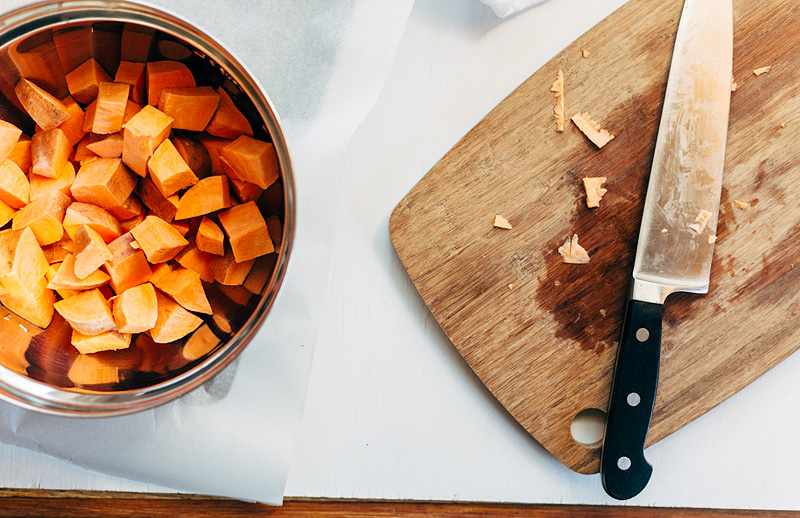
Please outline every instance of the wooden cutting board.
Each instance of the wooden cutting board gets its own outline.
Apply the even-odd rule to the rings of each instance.
[[[631,0],[526,80],[456,144],[394,209],[389,232],[397,252],[424,301],[462,356],[503,406],[551,453],[574,471],[593,474],[599,470],[600,448],[579,445],[569,432],[572,419],[584,409],[606,409],[618,339],[671,55],[682,5],[682,0]],[[661,373],[648,444],[661,440],[736,393],[795,351],[800,344],[800,189],[800,4],[795,0],[735,0],[734,76],[739,88],[732,94],[730,127],[716,246],[709,295],[675,294],[665,304]],[[617,137],[600,151],[569,121],[564,133],[555,132],[551,86],[560,68],[565,75],[566,117],[585,111]],[[575,232],[592,258],[589,265],[565,265],[556,249]],[[606,175],[608,192],[597,209],[586,209],[581,177]],[[507,218],[514,229],[504,230],[491,226],[496,212]],[[756,77],[753,69],[771,64],[771,71]],[[737,208],[734,199],[750,203],[748,208]]]

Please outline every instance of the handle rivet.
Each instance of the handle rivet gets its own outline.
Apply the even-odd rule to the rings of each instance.
[[[627,403],[632,407],[636,407],[641,402],[641,398],[639,394],[634,392],[631,393],[627,395]]]
[[[631,460],[627,457],[623,456],[618,459],[617,464],[618,468],[623,471],[624,471],[628,470],[631,466]]]
[[[639,342],[644,342],[648,339],[650,335],[649,331],[645,328],[639,328],[636,332],[635,336],[636,338]]]

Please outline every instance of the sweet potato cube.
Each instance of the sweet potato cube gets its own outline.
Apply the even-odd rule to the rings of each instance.
[[[8,222],[12,220],[17,211],[17,210],[1,200],[0,201],[0,227],[5,226]]]
[[[39,245],[44,246],[57,242],[62,238],[64,231],[62,224],[67,207],[73,202],[68,196],[59,190],[54,190],[49,193],[36,199],[18,211],[13,219],[12,229],[20,229],[26,227],[30,227]]]
[[[103,135],[92,133],[86,147],[90,151],[100,157],[107,158],[120,158],[122,154],[124,142],[122,131]]]
[[[246,305],[249,301],[253,294],[242,285],[236,285],[232,286],[219,284],[220,291],[226,295],[229,299],[242,306]]]
[[[129,97],[135,103],[140,104],[144,101],[145,85],[145,63],[141,62],[125,61],[120,62],[114,78],[114,83],[125,83],[130,85],[130,92]]]
[[[152,213],[167,221],[172,221],[177,211],[179,204],[179,195],[175,194],[169,197],[165,197],[152,181],[149,175],[141,179],[136,189],[136,192],[144,205],[148,207]]]
[[[146,66],[146,77],[148,101],[149,105],[155,106],[159,103],[161,91],[166,88],[174,88],[195,87],[196,85],[194,77],[189,69],[182,63],[175,61],[159,61],[157,62],[149,62]]]
[[[121,236],[121,228],[118,221],[108,212],[102,208],[95,205],[79,202],[74,202],[67,209],[64,217],[63,224],[64,229],[71,239],[75,240],[75,233],[80,226],[85,224],[96,230],[107,244]]]
[[[143,221],[148,214],[143,211],[139,215],[123,221],[120,221],[120,226],[122,230],[123,234],[128,233],[133,228]]]
[[[82,104],[89,104],[98,97],[99,87],[101,82],[110,82],[111,78],[94,58],[91,58],[70,72],[66,74],[65,78],[71,95],[78,102]]]
[[[37,125],[45,130],[55,128],[70,118],[70,113],[62,102],[55,97],[25,78],[22,78],[15,88],[15,92],[21,104]]]
[[[11,296],[21,298],[30,297],[35,293],[41,280],[45,278],[48,266],[45,256],[37,242],[33,233],[29,228],[2,231],[0,235],[0,283]]]
[[[139,333],[147,331],[154,327],[158,314],[156,291],[150,281],[128,289],[115,297],[113,303],[113,315],[119,332],[126,333]]]
[[[235,139],[242,135],[253,136],[252,128],[246,117],[237,109],[229,95],[224,89],[220,88],[217,91],[220,96],[219,105],[212,119],[206,127],[205,131],[212,135],[226,139]]]
[[[74,243],[65,233],[60,240],[55,243],[41,247],[47,261],[51,266],[55,263],[60,263],[65,260],[67,256],[72,254],[74,250]],[[48,277],[48,281],[52,280]]]
[[[194,332],[184,345],[182,352],[183,357],[190,362],[201,358],[205,356],[222,342],[213,332],[207,324],[203,324]]]
[[[106,262],[112,259],[112,255],[106,244],[97,232],[90,227],[82,224],[75,233],[74,250],[74,255],[75,259],[74,268],[75,275],[80,279],[84,279],[97,270]]]
[[[206,282],[214,282],[215,277],[211,266],[215,256],[202,251],[195,245],[190,244],[175,258],[181,266],[192,270],[199,274],[200,278]]]
[[[240,202],[245,203],[249,201],[255,201],[259,199],[264,190],[256,184],[241,181],[230,178],[230,181],[233,187],[233,190]]]
[[[221,284],[230,286],[241,285],[246,279],[256,259],[252,259],[241,262],[237,262],[230,250],[226,250],[226,253],[222,256],[213,256],[211,263],[211,271],[213,272],[215,280]]]
[[[212,166],[209,154],[205,147],[194,137],[187,135],[174,135],[171,139],[173,144],[181,157],[200,180],[211,175],[212,171]]]
[[[224,235],[222,230],[211,220],[203,216],[195,237],[196,247],[205,252],[219,256],[224,255]]]
[[[26,138],[24,139],[20,138],[14,145],[7,158],[13,162],[24,172],[28,172],[32,165],[31,140]]]
[[[112,259],[105,263],[104,268],[111,278],[109,283],[116,293],[120,294],[130,288],[149,281],[153,272],[142,250],[133,248],[131,244],[135,242],[130,232],[109,243],[108,247],[112,254]]]
[[[14,125],[1,119],[0,121],[0,162],[4,162],[6,158],[8,158],[22,134],[22,131]]]
[[[205,215],[223,209],[230,208],[230,198],[228,180],[225,176],[211,176],[201,180],[186,191],[180,200],[175,219],[180,220]]]
[[[208,124],[217,109],[220,97],[211,87],[205,86],[201,87],[175,88],[165,88],[161,91],[158,103],[158,109],[174,119],[173,128],[194,131],[203,131]]]
[[[60,128],[49,129],[35,134],[32,138],[31,150],[32,154],[32,164],[31,173],[48,178],[56,178],[57,172],[65,165],[68,160],[72,150],[65,133]]]
[[[152,274],[150,278],[150,282],[154,285],[164,276],[169,273],[173,271],[174,269],[169,263],[166,262],[162,263],[158,263],[152,266]]]
[[[251,201],[231,208],[219,214],[219,220],[227,235],[235,258],[237,262],[243,262],[273,252],[274,247],[265,221],[255,202]]]
[[[221,149],[231,143],[232,140],[215,137],[205,133],[197,135],[197,139],[205,149],[208,154],[211,166],[211,174],[216,175],[224,175],[226,174],[222,163],[220,159],[221,155]]]
[[[67,376],[78,387],[86,386],[115,384],[120,382],[119,367],[116,365],[90,354],[79,354],[70,367]]]
[[[108,212],[110,213],[121,222],[139,216],[143,210],[142,203],[136,195],[132,193],[122,204],[107,208]]]
[[[33,324],[41,328],[45,328],[49,326],[53,316],[54,312],[55,293],[51,290],[46,288],[47,282],[46,278],[42,277],[34,287],[32,291],[26,295],[21,297],[15,296],[10,293],[0,294],[0,303],[15,314],[27,320]]]
[[[157,288],[188,310],[201,313],[211,314],[211,309],[200,278],[196,272],[185,268],[179,268],[162,276],[155,284]]]
[[[23,207],[29,202],[30,190],[30,185],[28,180],[23,171],[10,159],[6,159],[0,166],[0,199],[12,207],[18,209]]]
[[[168,297],[160,292],[156,291],[158,309],[158,313],[155,325],[150,331],[151,338],[157,343],[169,343],[177,340],[196,330],[203,322],[203,320],[190,312]]]
[[[71,189],[72,196],[80,202],[93,204],[108,210],[113,207],[118,207],[125,203],[135,188],[138,178],[132,171],[125,166],[120,158],[98,158],[82,165],[77,174]]]
[[[162,219],[156,216],[147,216],[144,221],[131,230],[131,233],[145,254],[149,262],[153,264],[170,260],[174,258],[182,249],[188,245],[188,241],[173,227]]]
[[[71,326],[73,330],[83,335],[93,336],[108,332],[116,329],[116,324],[113,318],[108,302],[98,289],[92,289],[55,303],[55,309]]]
[[[85,135],[78,143],[75,149],[74,153],[71,160],[77,163],[81,163],[86,160],[97,156],[97,154],[90,150],[88,146],[92,141],[92,135]]]
[[[261,294],[273,272],[277,258],[277,254],[269,254],[256,259],[253,266],[243,284],[244,287],[253,294]]]
[[[254,139],[247,136],[242,136],[221,149],[221,160],[227,173],[234,179],[255,184],[264,189],[270,186],[279,176],[279,168],[276,153],[272,144]]]
[[[181,189],[195,184],[199,181],[187,163],[183,160],[175,147],[169,139],[165,139],[156,150],[148,163],[147,167],[152,181],[165,197],[171,196]]]
[[[84,115],[84,121],[83,125],[82,130],[87,133],[92,131],[94,125],[94,121],[96,116],[97,106],[97,102],[98,101],[94,100],[87,106]]]
[[[141,176],[146,176],[148,162],[155,151],[167,137],[172,127],[173,119],[152,106],[145,106],[124,125],[124,144],[122,158],[126,165]]]
[[[110,276],[104,272],[96,269],[83,278],[79,278],[75,272],[75,268],[76,260],[74,255],[70,254],[64,260],[61,264],[53,277],[46,286],[50,289],[59,290],[87,290],[101,287],[110,281]]]
[[[114,331],[110,331],[95,335],[84,335],[74,330],[70,341],[81,354],[89,354],[104,351],[111,351],[129,348],[131,341],[131,334]]]
[[[33,201],[53,191],[59,191],[67,195],[71,194],[71,187],[75,179],[76,175],[75,169],[71,162],[67,162],[61,170],[57,172],[56,178],[47,178],[30,173],[29,177],[30,183],[30,200]]]
[[[127,105],[130,87],[127,83],[101,82],[99,86],[99,90],[96,101],[96,109],[92,128],[92,132],[98,134],[106,134],[118,132],[122,130],[123,120]]]
[[[70,95],[61,100],[70,115],[68,119],[56,127],[63,131],[66,136],[70,146],[73,147],[84,137],[86,133],[83,129],[85,121],[85,115],[84,111]]]

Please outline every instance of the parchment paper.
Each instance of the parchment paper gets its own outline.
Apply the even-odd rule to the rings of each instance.
[[[298,204],[296,243],[282,292],[259,333],[238,359],[206,385],[169,404],[144,412],[124,417],[84,419],[56,417],[26,411],[0,401],[0,441],[58,457],[99,472],[179,490],[280,504],[305,398],[331,250],[345,151],[351,136],[379,94],[414,0],[373,1],[361,0],[292,2],[283,0],[159,0],[153,4],[177,13],[219,40],[253,72],[273,100],[283,124],[295,170]],[[5,11],[32,3],[26,0],[3,0],[0,10]]]

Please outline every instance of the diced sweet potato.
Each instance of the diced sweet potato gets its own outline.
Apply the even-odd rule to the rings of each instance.
[[[172,221],[177,211],[179,204],[179,195],[175,194],[169,197],[165,197],[152,181],[149,175],[141,179],[136,189],[136,191],[143,204],[149,208],[151,212],[168,222]]]
[[[64,233],[62,224],[67,207],[73,202],[68,196],[59,190],[54,190],[36,199],[18,211],[13,219],[12,228],[17,229],[28,227],[32,230],[39,245],[43,246],[58,242],[62,237]]]
[[[196,184],[198,180],[187,163],[183,160],[175,147],[169,139],[165,139],[156,150],[148,163],[147,167],[152,181],[165,197],[169,197],[184,188]]]
[[[107,244],[121,236],[121,228],[118,221],[108,212],[102,208],[95,205],[79,202],[74,202],[68,207],[64,217],[63,224],[64,229],[70,238],[74,240],[75,233],[80,226],[85,224],[96,230]]]
[[[128,233],[133,228],[143,221],[148,214],[143,210],[140,214],[134,217],[120,222],[120,226],[122,230],[123,234]]]
[[[179,233],[181,235],[185,237],[188,235],[191,230],[188,220],[183,220],[179,221],[174,221],[170,223]]]
[[[206,282],[214,282],[215,278],[211,266],[215,256],[202,251],[194,245],[190,244],[175,258],[181,266],[192,270],[199,274],[200,278]]]
[[[29,176],[30,184],[30,200],[33,201],[53,191],[59,191],[67,195],[71,195],[71,188],[76,176],[75,169],[71,162],[67,162],[61,170],[57,172],[57,178],[48,178],[39,176],[31,173]]]
[[[120,62],[114,78],[114,83],[125,83],[130,85],[130,99],[135,103],[140,104],[144,101],[145,85],[145,63],[141,62],[125,61]]]
[[[155,151],[168,136],[174,120],[152,106],[145,106],[124,125],[124,143],[122,159],[131,169],[141,176],[146,176],[148,162]]]
[[[91,132],[93,128],[96,115],[97,107],[97,102],[98,101],[94,100],[87,106],[84,115],[84,121],[82,129],[85,132]]]
[[[168,223],[156,216],[147,216],[144,221],[131,230],[131,233],[145,254],[149,262],[153,264],[170,260],[174,258],[182,249],[188,245],[188,241],[173,227]]]
[[[5,226],[8,222],[12,220],[17,211],[17,210],[1,200],[0,201],[0,227]]]
[[[97,157],[97,154],[90,150],[88,146],[92,141],[91,135],[85,135],[78,143],[76,147],[73,155],[72,160],[77,163],[81,163],[86,160],[93,157]]]
[[[90,104],[98,95],[100,82],[110,82],[111,78],[94,58],[91,58],[70,72],[66,74],[66,79],[69,90],[73,98],[78,102],[82,104]]]
[[[241,181],[230,178],[230,181],[233,187],[233,191],[241,203],[245,203],[249,201],[255,201],[259,199],[264,190],[256,184]]]
[[[101,287],[110,281],[110,276],[104,272],[96,269],[84,278],[79,278],[75,272],[75,256],[71,254],[66,257],[57,270],[55,275],[49,282],[47,287],[56,290],[87,290]]]
[[[223,176],[211,176],[201,180],[186,191],[180,200],[175,219],[180,220],[205,215],[223,209],[230,208],[230,198],[228,182],[227,178]]]
[[[6,158],[8,158],[22,134],[22,131],[14,125],[10,123],[0,119],[0,162],[4,162]]]
[[[207,314],[211,314],[211,308],[202,285],[202,281],[197,273],[186,268],[179,268],[161,277],[155,284],[157,288],[188,310]]]
[[[268,231],[266,223],[255,202],[251,201],[231,208],[219,214],[219,220],[228,237],[236,262],[243,262],[273,252],[274,247]]]
[[[67,256],[72,254],[74,250],[74,242],[65,234],[58,242],[41,247],[47,261],[51,266],[55,263],[60,263],[65,260]],[[51,277],[47,280],[50,281]]]
[[[65,133],[60,128],[56,128],[49,130],[44,130],[35,134],[32,138],[31,150],[32,154],[32,164],[31,173],[48,178],[57,178],[57,171],[61,170],[67,162],[72,150]]]
[[[236,261],[234,255],[227,249],[223,256],[213,256],[211,263],[211,271],[213,272],[215,280],[221,284],[231,286],[236,285],[240,285],[244,282],[254,263],[254,259],[238,262]]]
[[[253,266],[243,284],[247,290],[254,294],[260,295],[262,292],[273,272],[278,255],[273,253],[262,256],[256,259]]]
[[[66,121],[70,118],[70,113],[61,101],[27,79],[22,78],[15,88],[15,92],[20,102],[25,110],[31,117],[37,125],[46,130],[55,128]]]
[[[156,291],[151,283],[147,282],[126,290],[113,299],[113,315],[119,332],[126,333],[139,333],[147,331],[154,327],[158,314]]]
[[[118,366],[103,360],[92,354],[79,354],[75,360],[71,365],[68,372],[68,378],[78,387],[98,385],[102,385],[115,384],[120,382],[119,370]]]
[[[152,274],[150,278],[150,282],[154,285],[165,275],[173,271],[174,269],[169,263],[165,262],[163,263],[158,263],[152,266]]]
[[[159,61],[157,62],[149,62],[146,66],[146,77],[148,101],[149,105],[155,106],[159,103],[161,91],[166,88],[172,88],[195,87],[196,85],[194,77],[187,67],[182,63],[174,61]]]
[[[238,304],[243,306],[248,303],[253,294],[241,285],[230,286],[220,284],[219,287],[220,291],[224,293],[227,297]]]
[[[129,348],[131,341],[131,334],[114,331],[110,331],[92,336],[82,334],[77,331],[73,331],[71,342],[74,347],[82,354],[89,354],[104,351],[114,351]]]
[[[231,143],[232,140],[215,137],[205,133],[197,135],[197,139],[205,149],[207,151],[210,162],[211,170],[211,174],[216,175],[224,175],[226,174],[222,163],[220,159],[221,155],[221,149]]]
[[[83,335],[93,336],[108,332],[116,329],[116,324],[113,318],[108,302],[98,289],[92,289],[55,303],[55,309],[71,326],[74,330]]]
[[[41,280],[45,278],[48,266],[45,256],[37,242],[33,233],[30,228],[6,230],[0,233],[0,283],[11,296],[20,298],[31,297],[36,291]]]
[[[116,293],[120,294],[130,288],[149,281],[152,274],[150,266],[142,250],[134,249],[131,245],[135,240],[130,232],[121,236],[113,242],[109,243],[108,247],[112,254],[112,259],[104,264],[104,269],[111,277],[110,284]]]
[[[47,282],[46,278],[42,277],[33,289],[31,293],[21,297],[15,296],[10,293],[0,294],[0,303],[15,314],[27,320],[33,324],[41,328],[45,328],[49,326],[53,316],[54,312],[55,293],[51,290],[46,288]]]
[[[72,196],[79,202],[93,204],[108,210],[123,205],[132,193],[136,185],[138,177],[122,163],[120,158],[99,158],[81,165],[71,189]]]
[[[71,71],[92,57],[93,52],[92,29],[91,25],[80,25],[53,30],[53,40],[63,71]]]
[[[196,316],[162,293],[156,290],[156,295],[158,303],[158,316],[155,325],[150,331],[151,338],[157,343],[168,343],[173,342],[193,332],[203,323],[202,319]]]
[[[155,33],[154,29],[136,24],[125,23],[121,38],[121,59],[126,61],[130,61],[143,63],[147,62],[149,56],[153,38]],[[120,66],[123,65],[121,60]]]
[[[205,356],[222,342],[213,332],[207,324],[203,324],[193,333],[184,346],[182,352],[184,358],[189,361],[193,361],[201,358]]]
[[[207,150],[198,140],[188,135],[176,135],[171,138],[173,144],[183,160],[184,160],[196,176],[201,179],[211,175],[212,169],[211,161]]]
[[[254,139],[247,136],[242,136],[221,149],[221,160],[227,173],[234,179],[255,184],[264,189],[270,186],[279,176],[279,168],[276,153],[272,144]]]
[[[142,105],[134,102],[129,99],[126,105],[125,112],[123,118],[123,126],[135,116],[142,109]]]
[[[211,87],[205,86],[201,87],[175,88],[165,88],[161,91],[158,103],[158,109],[174,119],[173,128],[194,131],[203,131],[208,124],[217,109],[220,97]]]
[[[204,216],[198,228],[195,240],[197,247],[204,252],[220,256],[224,254],[224,235],[222,230],[211,220]]]
[[[86,148],[98,156],[104,158],[120,158],[122,154],[124,142],[122,132],[101,135],[92,133]]]
[[[108,212],[110,213],[121,222],[139,216],[143,210],[142,203],[136,195],[132,193],[123,203],[117,206],[107,208]]]
[[[70,95],[61,100],[70,115],[66,121],[56,126],[64,132],[71,148],[73,147],[84,137],[86,133],[83,129],[85,121],[85,115],[84,111],[75,101]]]
[[[106,262],[112,259],[112,255],[106,244],[97,232],[90,227],[85,225],[81,225],[75,234],[74,249],[74,255],[75,259],[74,268],[75,275],[80,279],[84,279],[97,270]]]
[[[96,110],[92,128],[92,133],[103,134],[115,133],[122,130],[123,120],[126,109],[130,87],[127,83],[101,82],[99,86],[99,91],[97,97]]]
[[[26,138],[25,139],[21,139],[16,142],[7,158],[12,161],[24,172],[28,172],[32,165],[31,140]]]
[[[10,159],[6,159],[0,166],[0,199],[12,207],[18,209],[23,207],[29,202],[30,190],[30,185],[28,180],[23,171]]]
[[[212,135],[227,139],[235,139],[242,135],[253,136],[252,128],[246,117],[237,109],[229,95],[224,89],[220,88],[217,91],[220,96],[219,105],[212,119],[206,127],[205,131]]]

